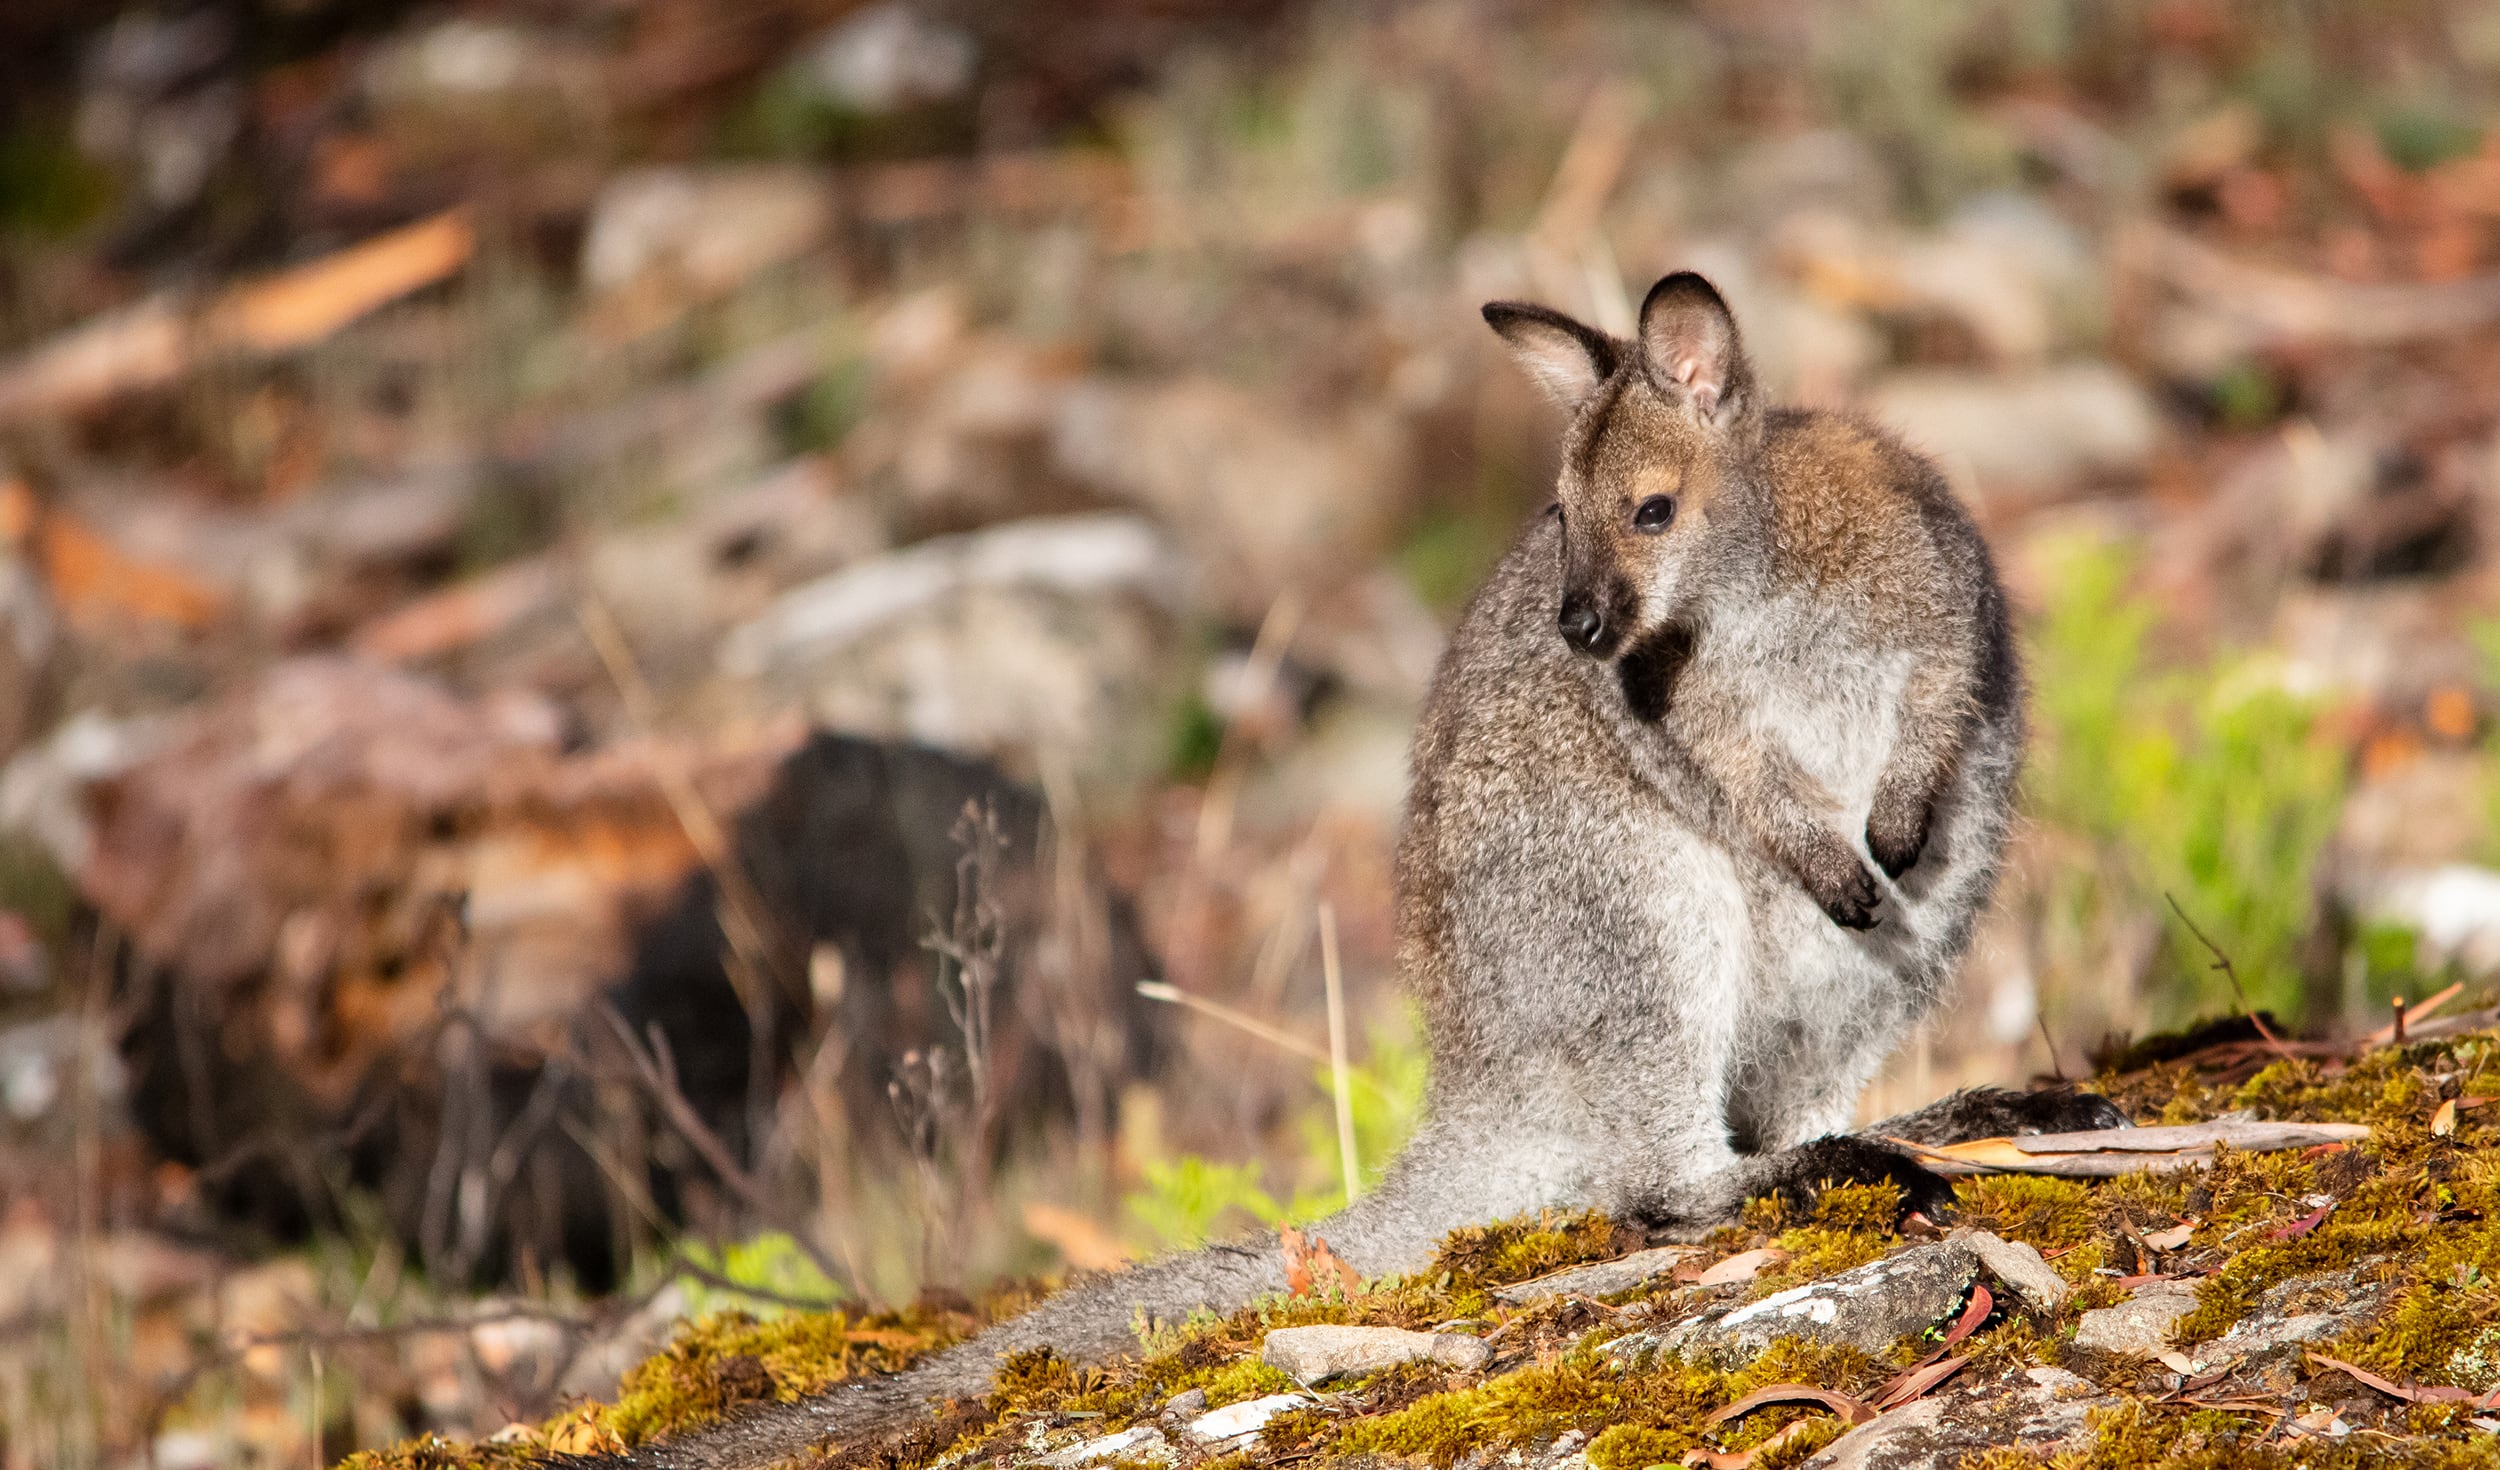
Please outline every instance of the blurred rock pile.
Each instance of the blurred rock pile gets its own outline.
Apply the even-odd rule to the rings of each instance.
[[[1136,996],[1147,977],[1315,1035],[1317,905],[1340,916],[1357,1005],[1391,1025],[1386,883],[1408,724],[1456,602],[1548,492],[1553,422],[1490,348],[1475,306],[1528,296],[1621,331],[1649,278],[1693,266],[1724,286],[1778,395],[1873,412],[1938,456],[2033,605],[2075,539],[2128,543],[2166,656],[2262,648],[2251,675],[2325,708],[2311,744],[2340,773],[2326,855],[2294,885],[2313,1021],[2354,1014],[2350,946],[2389,924],[2445,955],[2500,956],[2481,748],[2500,415],[2500,135],[2486,134],[2500,32],[2464,3],[2264,25],[2218,0],[2055,8],[2055,23],[1848,5],[1290,7],[1270,1],[558,0],[439,9],[213,0],[104,15],[39,2],[0,16],[0,1255],[7,1462],[215,1463],[299,1455],[309,1413],[334,1444],[537,1414],[680,1264],[679,1237],[786,1231],[824,1282],[886,1292],[1119,1257],[1112,1202],[1156,1158],[1290,1155],[1305,1061]],[[2056,1044],[2155,1021],[2160,915],[2126,914],[2076,945],[2060,874],[2091,844],[2047,814],[1949,1019],[1875,1101],[2057,1066]],[[226,1302],[278,1271],[285,1311]]]

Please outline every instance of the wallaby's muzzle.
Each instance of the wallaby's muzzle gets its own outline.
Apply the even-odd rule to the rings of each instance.
[[[1572,591],[1563,597],[1557,619],[1558,629],[1565,641],[1576,651],[1585,655],[1599,656],[1608,631],[1607,621],[1597,599],[1586,592]]]

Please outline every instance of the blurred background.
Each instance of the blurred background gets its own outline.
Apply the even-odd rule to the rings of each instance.
[[[1870,0],[1328,3],[1294,0],[472,0],[472,4],[10,0],[0,8],[0,1461],[8,1465],[295,1465],[432,1429],[467,1437],[600,1393],[687,1312],[859,1300],[935,1303],[1329,1207],[1397,1146],[1425,1069],[1390,967],[1389,870],[1409,730],[1449,619],[1550,485],[1556,418],[1497,351],[1477,304],[1527,296],[1620,332],[1655,275],[1696,267],[1726,290],[1777,395],[1874,413],[1936,456],[1994,541],[2022,611],[2037,728],[2015,861],[1954,998],[1866,1100],[1872,1117],[1967,1083],[2082,1074],[2119,1039],[2252,1004],[2310,1032],[2360,1030],[2500,963],[2491,721],[2500,692],[2500,13],[2470,0]]]

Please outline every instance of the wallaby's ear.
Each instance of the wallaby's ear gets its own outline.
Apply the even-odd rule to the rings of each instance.
[[[1622,344],[1605,334],[1566,315],[1541,306],[1515,302],[1493,302],[1481,308],[1486,322],[1503,338],[1517,361],[1557,404],[1569,410],[1584,401],[1618,368]]]
[[[1702,275],[1680,271],[1657,281],[1644,300],[1639,321],[1639,338],[1644,366],[1653,384],[1671,399],[1686,402],[1703,422],[1725,426],[1744,414],[1753,401],[1753,383],[1733,314],[1716,289]]]

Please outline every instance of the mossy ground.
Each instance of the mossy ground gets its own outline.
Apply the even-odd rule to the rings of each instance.
[[[2336,1059],[2281,1059],[2254,1071],[2174,1058],[2100,1081],[2139,1121],[2190,1122],[2238,1112],[2278,1120],[2368,1122],[2374,1134],[2358,1145],[2261,1155],[2225,1153],[2208,1169],[2088,1183],[2032,1176],[1977,1177],[1959,1185],[1959,1221],[2038,1247],[2078,1292],[2054,1320],[1999,1313],[1965,1343],[1967,1385],[2049,1363],[2083,1374],[2121,1405],[2098,1415],[2088,1440],[2047,1460],[2058,1467],[2500,1466],[2500,1439],[2466,1406],[2400,1404],[2336,1371],[2305,1364],[2268,1399],[2241,1383],[2229,1408],[2199,1402],[2161,1365],[2076,1351],[2070,1344],[2079,1313],[2124,1298],[2133,1275],[2198,1276],[2198,1308],[2175,1335],[2188,1350],[2228,1331],[2273,1286],[2314,1277],[2385,1295],[2384,1309],[2322,1350],[2403,1383],[2485,1390],[2500,1384],[2500,1103],[2500,1037],[2481,1033]],[[1736,1370],[1598,1352],[1611,1337],[1693,1307],[1699,1288],[1663,1283],[1609,1300],[1570,1297],[1506,1306],[1493,1288],[1623,1253],[1639,1239],[1602,1218],[1578,1214],[1456,1232],[1428,1271],[1351,1293],[1280,1299],[1155,1335],[1141,1359],[1101,1368],[1075,1368],[1044,1351],[1014,1359],[992,1395],[874,1450],[853,1446],[833,1459],[891,1470],[997,1462],[1148,1419],[1175,1394],[1201,1388],[1212,1407],[1294,1387],[1257,1358],[1263,1334],[1278,1326],[1336,1321],[1475,1332],[1495,1341],[1497,1360],[1481,1376],[1414,1364],[1338,1385],[1272,1421],[1254,1450],[1222,1458],[1226,1468],[1385,1457],[1438,1466],[1577,1433],[1595,1470],[1633,1470],[1765,1445],[1801,1419],[1810,1426],[1756,1456],[1760,1470],[1798,1465],[1842,1431],[1825,1410],[1784,1404],[1716,1425],[1709,1416],[1760,1386],[1790,1381],[1864,1394],[1934,1348],[1911,1340],[1878,1357],[1789,1341]],[[708,1317],[628,1377],[614,1406],[581,1405],[522,1439],[471,1448],[428,1439],[355,1461],[357,1470],[517,1465],[553,1449],[630,1446],[709,1420],[753,1397],[794,1398],[846,1377],[894,1369],[978,1327],[975,1316],[921,1311],[873,1316]],[[1706,1243],[1710,1259],[1775,1244],[1788,1258],[1722,1297],[1755,1296],[1853,1267],[1899,1246],[1897,1192],[1887,1186],[1828,1188],[1810,1203],[1764,1199]],[[1974,1458],[1976,1470],[2041,1465],[2042,1457],[2005,1449]],[[2341,1428],[2330,1438],[2286,1426],[2324,1409]]]

